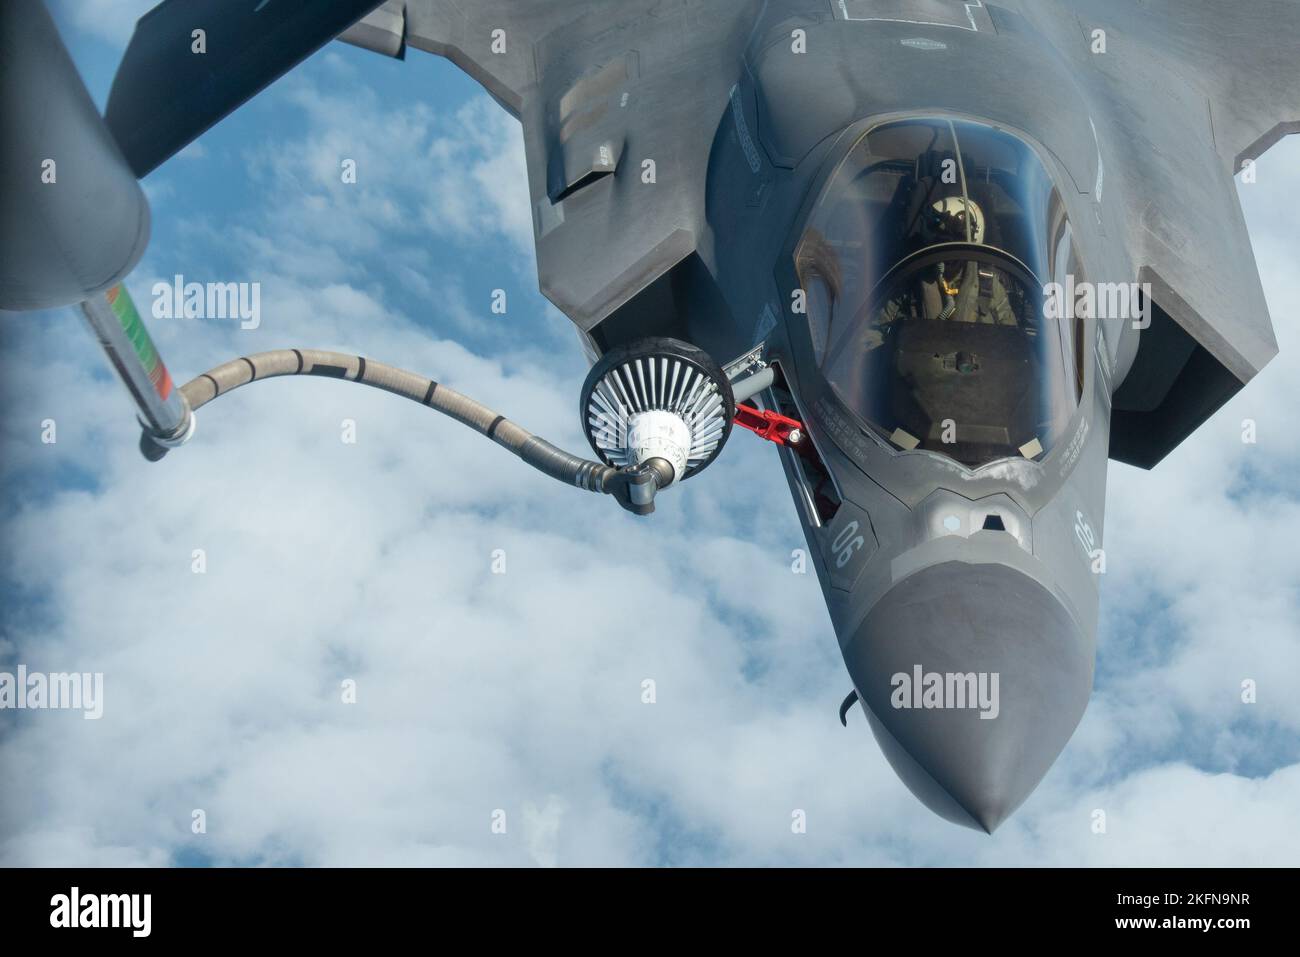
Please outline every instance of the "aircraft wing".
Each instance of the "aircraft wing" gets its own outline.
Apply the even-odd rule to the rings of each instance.
[[[1105,180],[1124,195],[1125,240],[1140,282],[1149,283],[1156,310],[1152,328],[1142,332],[1134,365],[1115,395],[1112,425],[1112,457],[1149,468],[1177,445],[1258,372],[1278,350],[1233,177],[1246,160],[1257,158],[1287,133],[1300,129],[1300,1],[1256,0],[1245,4],[1206,0],[1078,0],[1070,6],[1083,36],[1080,76],[1106,108],[1096,122],[1099,138],[1111,158]],[[1097,29],[1105,32],[1105,52],[1092,47]]]
[[[376,0],[167,0],[140,18],[111,87],[104,120],[137,178],[143,177],[214,124],[380,4]]]
[[[475,79],[523,125],[541,291],[586,332],[692,255],[703,230],[708,155],[720,118],[727,112],[737,70],[716,69],[719,63],[737,63],[757,13],[757,2],[610,0],[595,3],[561,0],[391,0],[339,39],[398,57],[409,46],[447,57]]]
[[[1183,73],[1189,84],[1207,91],[1216,147],[1234,173],[1241,171],[1243,161],[1256,159],[1287,134],[1300,132],[1300,3],[1295,0],[1142,0],[1104,0],[1096,5],[1102,13],[1114,16],[1116,24],[1127,24],[1157,41],[1170,56],[1184,63]]]

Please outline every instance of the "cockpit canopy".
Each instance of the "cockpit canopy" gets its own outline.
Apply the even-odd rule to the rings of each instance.
[[[1084,336],[1077,320],[1044,317],[1068,311],[1046,308],[1049,284],[1083,281],[1064,207],[1050,174],[1032,148],[1007,131],[968,121],[917,119],[877,126],[858,138],[831,175],[795,246],[795,268],[804,293],[815,359],[828,382],[863,423],[900,449],[940,452],[972,468],[1012,455],[1040,461],[1059,441],[1081,397]]]

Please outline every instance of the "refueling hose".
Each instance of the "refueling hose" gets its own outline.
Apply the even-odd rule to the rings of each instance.
[[[638,514],[653,512],[654,492],[672,482],[672,466],[656,458],[634,468],[618,469],[567,453],[474,400],[433,380],[363,357],[312,349],[286,349],[265,352],[227,362],[186,383],[180,390],[192,411],[250,382],[281,376],[310,375],[360,383],[407,398],[451,417],[486,436],[544,474],[578,488],[614,496],[623,507]],[[149,461],[159,461],[170,448],[146,428],[141,439],[141,450]]]

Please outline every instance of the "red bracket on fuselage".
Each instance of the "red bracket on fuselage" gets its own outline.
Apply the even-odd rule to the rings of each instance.
[[[801,423],[772,411],[762,410],[737,402],[734,423],[755,433],[761,438],[781,446],[798,447],[805,439],[806,433]]]

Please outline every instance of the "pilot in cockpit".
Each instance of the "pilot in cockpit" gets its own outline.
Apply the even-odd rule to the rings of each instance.
[[[898,289],[882,308],[875,325],[883,331],[898,319],[915,318],[1016,326],[1018,322],[1010,303],[1005,285],[991,267],[963,256],[952,260],[940,260],[928,266],[910,283]],[[923,249],[950,243],[984,244],[985,215],[976,201],[960,196],[952,196],[935,201],[922,213],[920,228]]]

